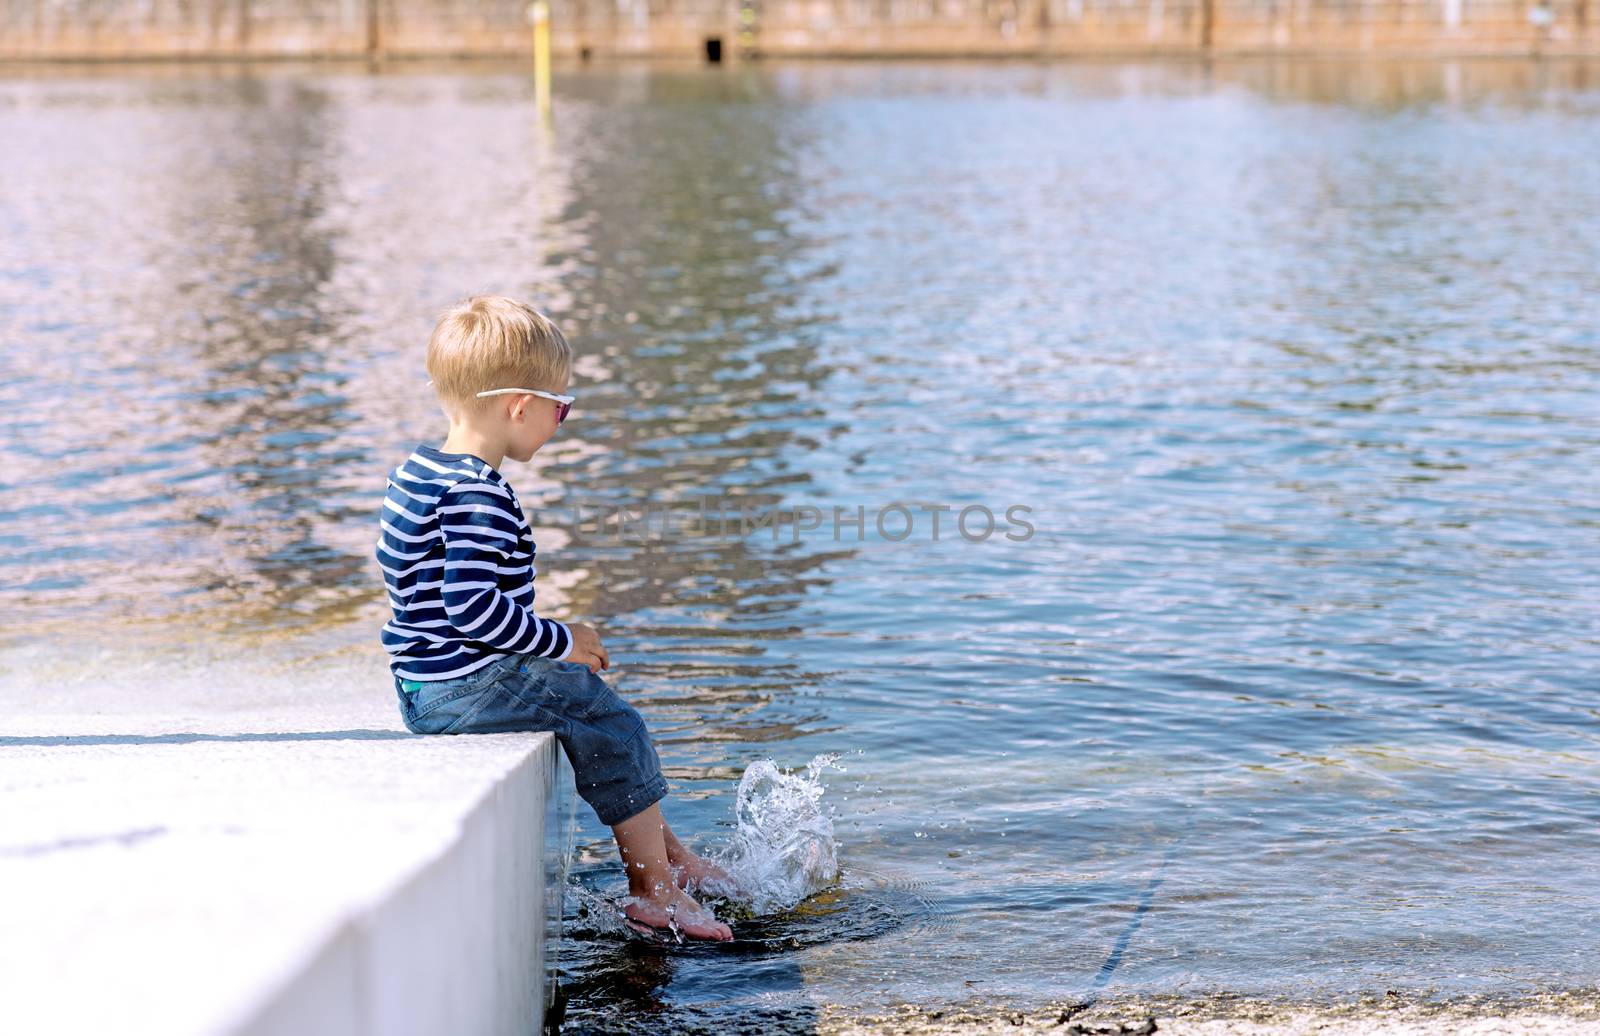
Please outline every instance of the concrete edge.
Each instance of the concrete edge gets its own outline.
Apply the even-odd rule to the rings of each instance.
[[[558,823],[562,812],[570,814],[570,769],[551,734],[476,735],[527,738],[527,753],[492,782],[440,850],[340,918],[288,974],[220,1031],[241,1036],[303,1036],[307,1033],[334,1032],[356,1036],[405,1036],[456,1032],[521,1035],[541,1030],[548,996],[547,967],[559,936],[561,891],[571,844],[571,826]]]

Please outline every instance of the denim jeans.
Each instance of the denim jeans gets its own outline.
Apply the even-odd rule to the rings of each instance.
[[[667,790],[657,754],[641,716],[585,665],[523,654],[504,657],[475,672],[456,679],[418,683],[394,678],[403,721],[410,732],[422,734],[449,734],[548,731],[557,737],[572,764],[577,791],[608,827],[624,821],[664,797]]]

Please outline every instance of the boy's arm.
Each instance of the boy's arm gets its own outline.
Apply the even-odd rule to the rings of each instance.
[[[513,560],[520,536],[520,520],[504,490],[488,482],[463,482],[444,492],[437,510],[446,551],[441,596],[451,623],[459,633],[500,650],[565,660],[571,651],[574,638],[565,623],[539,617],[498,589],[498,575],[523,568]]]

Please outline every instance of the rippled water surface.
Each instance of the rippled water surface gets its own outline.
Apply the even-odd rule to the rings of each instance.
[[[557,76],[554,122],[541,126],[518,68],[64,70],[0,77],[0,498],[0,636],[11,680],[88,638],[123,636],[134,654],[276,638],[287,680],[315,687],[306,638],[361,653],[374,697],[392,697],[376,635],[386,610],[372,548],[385,473],[418,441],[444,440],[420,359],[435,312],[474,290],[527,295],[557,316],[580,352],[574,416],[531,464],[503,467],[534,514],[541,608],[603,628],[617,686],[647,714],[674,789],[667,817],[699,846],[727,843],[738,776],[757,759],[797,768],[823,752],[842,881],[789,913],[740,921],[730,947],[645,948],[574,916],[563,953],[573,1026],[603,1029],[765,1017],[805,1029],[822,1009],[1214,991],[1306,997],[1398,988],[1468,994],[1595,983],[1600,804],[1600,489],[1600,65],[1503,62],[1422,64],[598,66]],[[616,531],[597,520],[605,505],[691,509],[710,495],[758,508],[818,508],[818,529]],[[618,880],[605,831],[581,810],[576,882],[594,892]]]

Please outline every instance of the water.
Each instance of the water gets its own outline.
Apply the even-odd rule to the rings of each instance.
[[[248,682],[218,678],[214,699],[362,686],[390,696],[375,635],[385,609],[371,548],[383,475],[418,440],[443,441],[419,356],[435,312],[472,290],[521,293],[552,310],[580,350],[574,416],[531,465],[507,464],[539,534],[541,607],[603,628],[618,688],[646,713],[674,790],[665,815],[693,845],[730,850],[739,778],[762,759],[791,771],[828,752],[845,768],[818,773],[837,846],[838,880],[794,909],[741,922],[730,947],[646,948],[575,915],[562,956],[572,1027],[724,1026],[749,1017],[798,1030],[898,1003],[1012,1005],[1111,996],[1508,996],[1593,985],[1600,775],[1599,493],[1600,429],[1600,65],[1496,63],[926,64],[616,65],[559,74],[554,125],[537,123],[528,76],[499,67],[58,70],[0,78],[0,441],[12,457],[0,488],[0,667],[14,687],[80,669],[112,684],[208,653],[275,660]],[[759,506],[863,509],[865,530],[617,537],[590,520],[602,504],[691,506],[719,493]],[[580,810],[575,887],[599,896],[620,874],[605,832]],[[997,515],[995,534],[974,543],[951,523],[977,504]]]

